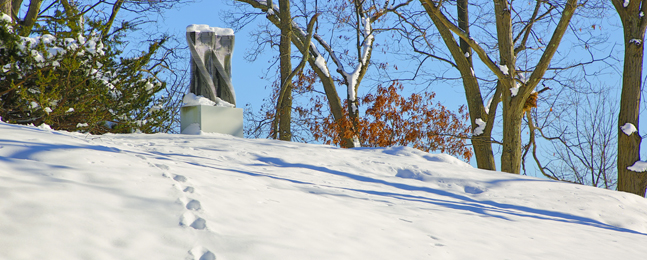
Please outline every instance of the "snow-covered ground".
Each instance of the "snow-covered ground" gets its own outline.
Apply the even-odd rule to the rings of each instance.
[[[265,140],[250,140],[215,134],[190,135],[144,134],[95,136],[0,123],[0,259],[228,259],[354,259],[578,259],[645,259],[647,255],[647,199],[625,193],[496,172],[478,170],[450,156],[429,154],[405,147],[348,150],[325,146]]]

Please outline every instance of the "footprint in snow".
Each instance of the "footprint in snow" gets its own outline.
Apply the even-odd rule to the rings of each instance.
[[[216,258],[214,254],[212,252],[208,251],[202,255],[199,260],[215,260]]]
[[[195,229],[202,230],[206,228],[206,222],[207,221],[202,218],[198,217],[191,212],[186,212],[181,216],[180,221],[180,225],[183,226],[187,226],[191,227]]]
[[[191,200],[191,201],[187,203],[186,208],[190,210],[199,210],[201,209],[201,205],[199,201],[195,200]]]
[[[174,175],[173,179],[176,181],[181,182],[186,182],[187,180],[187,178],[185,176],[181,175]]]
[[[180,218],[180,226],[187,226],[197,230],[206,230],[206,220],[200,217],[195,215],[192,211],[196,211],[201,210],[201,204],[198,200],[192,199],[184,206],[190,211],[185,212]],[[215,260],[216,256],[210,251],[200,246],[188,251],[193,257],[194,260]],[[178,182],[182,183],[187,182],[188,179],[182,175],[173,175],[173,179]],[[183,192],[188,193],[194,193],[195,190],[192,186],[188,186],[183,189]],[[162,169],[169,170],[169,167],[165,165],[159,165],[155,165]]]
[[[154,166],[163,170],[170,170],[170,167],[168,165],[162,164],[154,164]]]
[[[194,228],[195,229],[202,230],[206,228],[206,220],[202,219],[204,218],[198,218],[191,223],[190,227]]]
[[[189,253],[190,254],[192,255],[194,260],[215,260],[216,258],[216,256],[210,251],[203,247],[199,246],[190,250]]]
[[[469,194],[473,194],[475,195],[480,194],[486,191],[486,189],[480,187],[470,186],[465,186],[464,189],[465,192]]]

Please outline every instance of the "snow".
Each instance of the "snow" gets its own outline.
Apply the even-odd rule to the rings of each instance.
[[[630,0],[624,0],[623,7],[626,7],[624,8],[628,7],[628,6],[630,2]]]
[[[50,126],[47,124],[43,123],[41,124],[37,127],[37,128],[45,130],[52,130]]]
[[[508,75],[509,73],[509,67],[508,69],[507,65],[499,65],[499,67],[501,71],[504,75]]]
[[[200,124],[198,123],[193,123],[186,127],[182,132],[182,134],[194,135],[198,135],[203,133],[201,130]]]
[[[347,83],[349,100],[352,101],[357,101],[357,95],[356,90],[360,73],[363,66],[367,65],[368,61],[368,57],[371,52],[374,39],[374,35],[372,33],[372,29],[371,25],[370,18],[367,17],[362,19],[364,26],[362,32],[365,38],[362,44],[361,55],[361,59],[359,64],[357,65],[352,73],[342,71],[342,75],[346,78]]]
[[[642,40],[638,39],[633,39],[629,40],[629,43],[632,44],[640,45],[642,42]]]
[[[487,114],[489,114],[489,110],[494,97],[495,96],[493,96],[489,98],[484,108],[485,108],[486,115]]]
[[[201,96],[196,96],[196,95],[192,93],[188,93],[184,95],[183,100],[183,106],[192,106],[203,105],[208,106],[229,107],[235,107],[234,105],[216,97],[217,98],[216,102],[213,101],[205,97]]]
[[[361,147],[361,144],[357,135],[354,135],[352,138],[353,142],[353,146],[359,148]]]
[[[517,72],[518,78],[518,80],[522,82],[523,84],[527,84],[527,83],[529,79],[526,74],[525,72],[519,72],[518,74]]]
[[[519,84],[516,84],[515,87],[511,88],[510,87],[511,95],[512,97],[516,96],[518,94],[519,88]]]
[[[37,63],[43,63],[45,60],[43,56],[36,50],[31,50],[31,55]]]
[[[466,58],[469,58],[470,57],[470,53],[469,52],[465,52],[465,54],[464,54]]]
[[[624,133],[629,136],[634,133],[637,132],[637,128],[633,124],[629,123],[627,123],[620,127],[623,132]]]
[[[486,122],[484,122],[481,118],[477,118],[476,120],[475,118],[475,123],[479,126],[473,131],[473,135],[476,136],[483,134],[486,126]]]
[[[192,106],[201,105],[214,106],[217,104],[214,102],[207,98],[202,96],[198,96],[192,93],[188,93],[184,95],[183,100],[183,106]]]
[[[355,101],[357,98],[357,93],[355,92],[355,88],[357,84],[357,81],[359,76],[361,65],[358,65],[354,71],[355,72],[348,74],[350,73],[343,72],[343,73],[346,78],[348,83],[347,88],[348,95],[350,101]]]
[[[320,55],[318,55],[315,60],[315,65],[322,71],[323,71],[326,77],[330,77],[330,76],[326,63],[325,59]]]
[[[56,41],[56,37],[50,34],[46,34],[40,37],[40,41],[45,44],[51,44],[55,42]]]
[[[647,162],[642,161],[638,161],[634,163],[634,165],[627,167],[628,170],[636,172],[643,172],[647,171]]]
[[[8,23],[12,23],[13,22],[12,18],[8,15],[4,13],[0,12],[0,21],[4,21]]]
[[[234,35],[234,33],[233,29],[229,28],[210,27],[209,25],[203,24],[192,24],[188,26],[187,25],[186,31],[189,32],[212,32],[216,35],[226,36],[227,35]]]
[[[538,259],[643,259],[647,252],[647,200],[631,194],[498,172],[479,170],[449,155],[427,153],[406,147],[345,149],[326,146],[267,140],[244,139],[220,134],[182,135],[109,134],[97,136],[0,123],[0,259],[216,259],[220,260],[283,259]]]

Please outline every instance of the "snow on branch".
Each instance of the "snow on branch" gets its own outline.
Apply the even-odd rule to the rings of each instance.
[[[643,172],[647,171],[647,162],[641,161],[637,161],[631,166],[627,167],[628,170],[636,172]]]
[[[279,20],[278,14],[280,13],[278,6],[271,1],[263,0],[245,0],[241,2],[245,2],[256,8],[263,9],[267,9],[266,12],[268,17],[273,23],[277,24]],[[316,67],[323,72],[326,77],[331,77],[327,65],[327,63],[323,56],[318,50],[314,41],[310,41],[310,46],[304,46],[305,49],[299,51],[310,51]],[[311,36],[318,42],[329,52],[331,57],[333,57],[335,63],[338,67],[342,64],[333,53],[331,48],[322,37],[315,33]],[[293,20],[291,22],[294,34],[300,39],[304,39],[308,38],[306,31]]]
[[[510,89],[512,98],[513,97],[515,97],[517,95],[520,88],[520,84],[517,82],[515,82],[515,87],[511,88]]]
[[[372,33],[371,19],[367,17],[368,18],[362,18],[363,28],[362,33],[364,40],[362,43],[360,60],[352,73],[342,72],[347,82],[348,90],[350,101],[355,101],[357,97],[357,94],[355,90],[358,83],[358,80],[362,71],[362,69],[368,66],[368,60],[371,52],[374,39],[374,35]]]
[[[12,23],[13,21],[13,19],[8,15],[4,13],[0,12],[1,16],[0,14],[0,20],[2,20],[8,23]]]
[[[494,94],[493,96],[489,98],[487,102],[485,107],[484,107],[486,115],[487,114],[489,114],[489,110],[492,102],[494,98]]]
[[[507,66],[508,65],[499,65],[499,67],[501,71],[504,75],[508,75],[509,74],[509,70]]]
[[[641,46],[642,40],[638,39],[632,39],[630,40],[629,41],[630,44],[635,44],[639,46],[640,44]]]
[[[484,122],[481,118],[477,118],[476,120],[475,118],[475,123],[479,126],[473,131],[473,135],[476,136],[483,134],[486,126],[486,122]]]
[[[629,123],[625,123],[621,128],[621,130],[628,136],[632,136],[630,135],[638,131],[637,130],[637,129],[633,124]]]

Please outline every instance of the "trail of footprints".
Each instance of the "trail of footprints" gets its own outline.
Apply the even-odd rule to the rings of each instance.
[[[206,220],[202,218],[197,214],[202,208],[201,204],[199,200],[189,198],[195,191],[194,187],[186,185],[188,178],[182,175],[170,175],[166,172],[170,170],[169,166],[162,164],[154,164],[149,162],[150,166],[159,168],[164,172],[163,176],[172,178],[176,183],[176,185],[188,196],[182,196],[179,200],[185,205],[186,211],[180,217],[179,225],[192,228],[198,230],[207,230]],[[193,257],[194,260],[215,260],[216,258],[215,254],[201,246],[197,246],[188,251]],[[145,160],[147,159],[143,156],[137,156]]]
[[[186,199],[183,201],[187,210],[180,218],[180,225],[185,226],[191,227],[195,229],[201,230],[206,229],[206,220],[198,216],[194,212],[198,211],[202,208],[201,204],[198,200],[192,199]],[[187,181],[186,177],[182,175],[174,175],[173,179],[179,183],[183,183]],[[183,192],[191,194],[196,190],[191,186],[186,186],[183,190]]]
[[[186,197],[180,200],[184,203],[187,210],[180,218],[179,225],[189,227],[198,230],[206,230],[206,220],[200,217],[196,213],[203,208],[199,200],[187,198]],[[215,260],[216,258],[214,254],[210,251],[203,247],[197,246],[188,252],[196,258],[199,257],[199,260]],[[187,181],[186,177],[182,175],[173,175],[173,179],[182,187]],[[184,194],[193,194],[195,190],[192,186],[185,186],[183,190]]]

